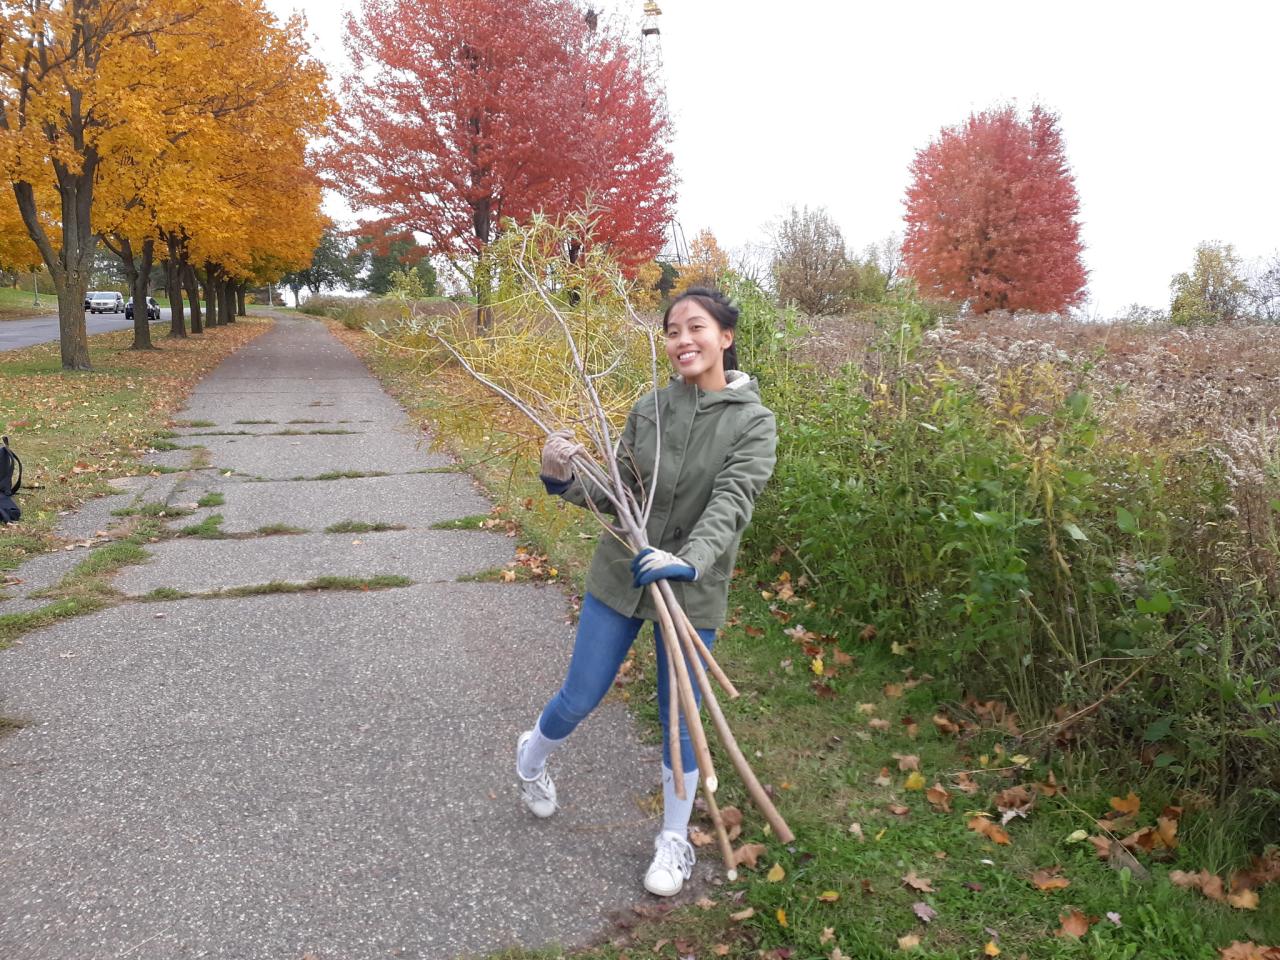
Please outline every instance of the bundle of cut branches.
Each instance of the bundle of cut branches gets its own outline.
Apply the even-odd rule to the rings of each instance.
[[[477,332],[462,313],[435,315],[410,308],[399,334],[424,335],[471,377],[522,413],[543,436],[569,429],[590,453],[572,458],[589,507],[607,535],[620,538],[636,554],[650,546],[646,532],[662,450],[655,450],[651,485],[645,490],[627,480],[638,475],[631,451],[620,448],[619,433],[625,414],[644,391],[661,386],[657,326],[638,317],[628,298],[628,281],[605,253],[582,240],[590,235],[590,221],[585,215],[556,223],[538,216],[526,227],[510,226],[488,252],[501,278],[492,327]],[[696,683],[717,736],[751,798],[782,843],[794,837],[752,769],[728,725],[711,680],[731,699],[739,695],[693,626],[665,579],[647,587],[657,612],[671,689],[669,727],[674,737],[682,715],[692,738],[705,800],[730,880],[736,878],[736,861],[715,796],[720,783],[693,693]],[[676,791],[682,799],[686,796],[680,749],[670,751]],[[576,247],[572,261],[563,252]]]

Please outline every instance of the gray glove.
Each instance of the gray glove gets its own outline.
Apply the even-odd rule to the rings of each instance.
[[[586,454],[586,447],[574,440],[572,431],[560,430],[550,434],[544,444],[541,461],[541,474],[554,480],[566,482],[572,479],[574,474],[571,462],[573,456]]]

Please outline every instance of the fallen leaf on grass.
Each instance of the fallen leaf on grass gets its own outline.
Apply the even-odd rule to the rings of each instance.
[[[816,899],[820,902],[827,903],[834,903],[838,901],[840,897],[839,892],[832,890],[827,890],[818,895]]]
[[[859,842],[865,842],[865,838],[861,824],[856,822],[850,824],[849,831]]]
[[[1087,917],[1078,910],[1072,909],[1060,914],[1061,927],[1055,932],[1055,936],[1076,939],[1083,937],[1088,931],[1090,923]]]
[[[996,795],[995,806],[1002,814],[1001,825],[1006,825],[1015,817],[1027,817],[1036,797],[1035,793],[1025,785],[1020,785],[1003,790]]]
[[[868,726],[875,730],[883,732],[888,731],[891,725],[887,720],[880,718],[874,718],[868,721]]]
[[[886,810],[890,813],[896,816],[903,817],[907,816],[910,812],[910,808],[904,805],[896,803],[891,803],[886,805]]]
[[[912,870],[902,877],[902,882],[908,887],[919,892],[934,892],[930,879],[919,877],[916,871]]]
[[[876,712],[876,705],[873,703],[860,703],[857,708],[857,711],[862,714],[870,716]]]
[[[1110,798],[1110,807],[1122,815],[1136,815],[1140,808],[1140,799],[1134,792],[1130,791],[1127,797],[1123,798],[1117,797]]]
[[[715,956],[727,956],[730,952],[731,948],[728,944],[718,943],[713,946],[712,951]]]
[[[1258,945],[1252,942],[1233,941],[1230,945],[1219,949],[1220,960],[1280,960],[1280,946],[1270,946]]]
[[[937,912],[925,902],[917,902],[912,905],[912,910],[920,920],[926,923],[930,922],[937,916]]]
[[[932,722],[939,733],[945,736],[950,735],[959,735],[961,727],[944,714],[939,713],[932,716]]]
[[[898,761],[899,772],[919,771],[919,759],[918,755],[906,755],[895,753],[891,756]]]
[[[920,945],[920,936],[913,934],[908,934],[898,938],[897,942],[900,949],[905,951],[914,949]]]
[[[824,927],[819,937],[819,943],[822,945],[829,943],[834,939],[835,932],[833,927]]]
[[[776,862],[766,875],[766,880],[771,883],[777,883],[784,879],[786,875],[786,870],[778,863]]]
[[[737,866],[745,866],[752,869],[756,868],[758,857],[766,851],[765,845],[760,843],[752,843],[741,846],[735,853],[735,861]]]
[[[1206,897],[1216,902],[1225,902],[1227,898],[1223,882],[1220,877],[1206,870],[1201,870],[1193,873],[1179,870],[1174,870],[1169,872],[1169,879],[1175,886],[1186,889],[1197,889]]]
[[[902,684],[894,683],[886,683],[883,688],[883,692],[886,698],[893,699],[899,698],[903,695],[904,689]]]
[[[984,946],[983,953],[989,957],[995,957],[1000,955],[1001,951],[994,941],[990,941]]]
[[[1060,875],[1061,870],[1060,866],[1038,869],[1031,876],[1030,881],[1037,889],[1047,892],[1067,888],[1070,884],[1070,880]]]
[[[1226,898],[1227,904],[1237,909],[1252,910],[1256,910],[1259,904],[1259,895],[1255,890],[1247,888],[1234,893],[1228,894]]]
[[[963,772],[954,776],[956,788],[967,795],[972,795],[977,793],[980,788],[978,783],[972,779],[968,772]]]
[[[735,806],[727,806],[721,809],[721,817],[726,829],[728,839],[733,842],[740,836],[742,831],[743,815],[740,809]]]
[[[785,909],[779,907],[776,911],[775,916],[779,926],[786,928],[788,925],[787,915]]]
[[[689,828],[689,841],[696,847],[701,847],[708,846],[716,841],[713,835],[695,826]]]
[[[828,957],[828,960],[850,960],[842,952],[838,946],[831,951]]]
[[[902,716],[901,721],[909,738],[915,739],[919,733],[919,728],[918,724],[914,718],[910,716]]]
[[[751,918],[755,915],[755,911],[753,907],[748,907],[740,911],[734,913],[730,915],[730,920],[737,922],[741,922]]]
[[[922,774],[918,770],[908,775],[904,783],[904,788],[910,791],[918,791],[924,788],[926,781]]]
[[[715,902],[709,898],[704,896],[696,901],[695,905],[701,909],[708,910],[715,908]]]
[[[950,813],[951,811],[950,801],[951,795],[940,783],[936,783],[926,791],[925,795],[928,802],[941,812]]]
[[[885,787],[890,786],[892,782],[892,778],[890,777],[888,767],[883,767],[873,782],[878,786]]]
[[[999,845],[1009,845],[1011,841],[1009,835],[1003,828],[984,816],[976,815],[968,821],[967,827]]]

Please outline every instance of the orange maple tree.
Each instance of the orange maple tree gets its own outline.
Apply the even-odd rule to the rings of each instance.
[[[485,252],[506,217],[520,223],[539,212],[553,216],[588,206],[596,212],[591,242],[606,244],[618,260],[634,268],[658,252],[675,198],[666,114],[627,44],[588,23],[572,0],[366,0],[349,22],[347,45],[355,67],[343,84],[343,107],[327,162],[333,180],[354,205],[373,213],[361,231],[392,240],[419,237],[425,253],[448,257],[472,285],[483,308],[492,279]]]
[[[1011,104],[971,115],[962,125],[945,128],[934,141],[917,153],[912,165],[913,180],[907,192],[906,234],[903,250],[905,268],[925,293],[956,301],[968,300],[976,314],[996,309],[1056,311],[1083,301],[1087,276],[1081,257],[1079,202],[1056,115],[1037,105],[1024,120]]]

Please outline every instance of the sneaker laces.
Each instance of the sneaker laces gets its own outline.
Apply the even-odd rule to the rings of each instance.
[[[667,870],[686,879],[690,877],[696,859],[691,843],[675,834],[663,832],[655,840],[655,854],[651,870]]]
[[[532,802],[550,801],[558,810],[559,806],[554,796],[554,786],[544,764],[536,777],[530,780],[520,777],[522,793]]]

